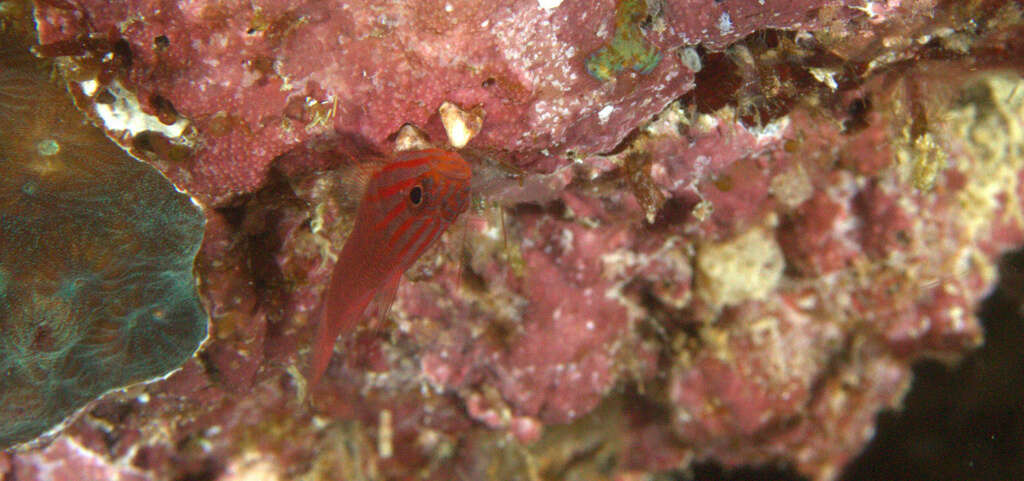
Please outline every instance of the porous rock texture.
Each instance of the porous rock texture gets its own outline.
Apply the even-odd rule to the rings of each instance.
[[[914,0],[858,3],[800,1],[524,2],[206,3],[38,2],[41,52],[74,55],[68,74],[86,110],[102,105],[105,85],[133,91],[143,109],[167,122],[188,121],[180,137],[108,132],[206,205],[207,233],[196,266],[212,319],[212,337],[200,354],[166,380],[107,396],[69,427],[49,449],[85,449],[110,466],[153,479],[358,479],[641,479],[709,458],[725,465],[783,464],[812,479],[833,480],[871,437],[877,411],[898,405],[910,381],[910,363],[926,355],[953,361],[983,340],[973,309],[995,280],[994,258],[1023,241],[1024,110],[1022,10],[1017,3]],[[309,389],[303,378],[314,313],[352,213],[343,176],[326,170],[390,148],[390,136],[410,121],[444,144],[436,108],[444,100],[484,113],[483,129],[464,151],[478,179],[476,207],[407,273],[388,314],[343,337],[322,384]],[[0,457],[0,473],[31,461],[37,450]]]

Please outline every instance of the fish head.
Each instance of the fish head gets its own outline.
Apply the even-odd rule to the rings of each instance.
[[[423,180],[431,187],[433,196],[430,200],[434,202],[433,206],[447,222],[453,222],[461,214],[467,210],[470,200],[470,185],[472,174],[470,166],[458,153],[444,151],[445,155],[437,156],[432,162],[431,175]]]
[[[371,192],[382,193],[381,199],[386,211],[398,210],[393,213],[394,219],[416,217],[432,218],[451,223],[468,208],[470,196],[470,184],[472,173],[470,166],[459,154],[439,149],[420,150],[400,152],[395,156],[395,160],[384,167],[378,176],[379,187],[371,188]]]
[[[374,240],[366,242],[378,242],[389,250],[415,253],[431,242],[468,207],[470,198],[471,167],[459,154],[439,149],[398,152],[392,161],[382,166],[372,177],[360,208],[360,216],[369,228],[367,232]],[[404,254],[400,258],[407,260]]]

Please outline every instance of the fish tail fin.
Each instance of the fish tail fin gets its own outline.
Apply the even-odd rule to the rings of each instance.
[[[343,333],[350,333],[356,326],[358,321],[365,317],[365,312],[374,294],[373,290],[363,290],[355,297],[344,295],[353,291],[353,286],[345,283],[346,276],[334,275],[331,283],[324,295],[325,299],[320,309],[318,326],[312,345],[311,359],[309,367],[308,385],[310,389],[316,386],[325,372],[332,356],[337,338]],[[399,277],[395,276],[388,285],[391,289],[390,300],[394,299],[394,293]],[[342,266],[343,273],[346,267]]]

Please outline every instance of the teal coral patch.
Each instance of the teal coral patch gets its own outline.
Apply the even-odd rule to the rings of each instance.
[[[620,0],[616,8],[615,31],[613,38],[605,46],[591,54],[586,61],[586,69],[592,76],[601,81],[607,81],[627,67],[642,74],[650,73],[658,64],[662,58],[661,53],[643,37],[641,26],[647,16],[647,6],[645,0]]]
[[[133,159],[83,120],[66,94],[30,56],[9,55],[0,60],[0,69],[19,69],[33,79],[35,102],[30,110],[0,106],[0,149],[4,162],[0,162],[0,449],[32,439],[59,424],[83,405],[112,389],[167,374],[188,359],[206,336],[208,319],[199,300],[192,266],[203,236],[205,220],[200,210],[154,169]],[[39,135],[46,135],[48,149],[39,150]]]

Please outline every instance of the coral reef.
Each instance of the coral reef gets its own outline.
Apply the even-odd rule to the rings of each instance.
[[[104,396],[48,449],[93,452],[91,463],[150,479],[407,479],[652,479],[711,459],[725,467],[782,465],[812,479],[833,480],[873,436],[877,412],[900,405],[919,358],[954,362],[984,339],[973,310],[996,281],[996,257],[1024,241],[1021,193],[1024,173],[1024,10],[1013,1],[939,2],[928,0],[857,4],[813,0],[491,2],[256,2],[111,4],[87,0],[37,3],[41,54],[59,56],[78,103],[127,149],[148,161],[204,205],[208,225],[195,265],[212,318],[210,343],[168,379]],[[303,377],[316,310],[354,214],[353,190],[336,168],[389,151],[403,123],[419,125],[438,145],[451,128],[446,112],[462,113],[469,133],[453,141],[474,168],[474,208],[407,272],[390,310],[340,340],[322,381],[311,388]],[[37,449],[0,457],[0,475],[40,462],[49,454]]]
[[[40,64],[14,34],[0,36],[6,50],[0,61],[0,267],[0,448],[35,438],[106,391],[169,373],[193,354],[206,334],[208,319],[199,301],[192,266],[205,228],[200,210],[152,168],[129,157],[76,110],[62,83],[51,81],[51,64]]]

